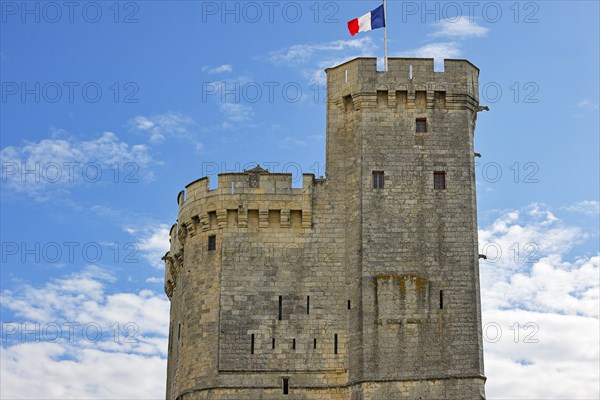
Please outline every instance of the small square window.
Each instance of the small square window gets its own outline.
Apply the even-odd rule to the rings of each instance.
[[[419,133],[426,133],[427,131],[427,119],[425,118],[417,118],[416,121],[416,132]]]
[[[215,251],[216,249],[216,235],[212,235],[208,237],[208,251]]]
[[[384,172],[382,171],[374,171],[373,174],[373,188],[376,189],[380,189],[384,188]]]
[[[445,190],[446,188],[446,173],[443,171],[438,171],[434,172],[434,189],[437,190]]]

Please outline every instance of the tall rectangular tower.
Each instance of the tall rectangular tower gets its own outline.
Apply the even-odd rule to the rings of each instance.
[[[291,174],[273,174],[259,167],[239,173],[219,175],[218,189],[210,190],[207,177],[191,183],[178,195],[178,222],[171,230],[171,251],[165,255],[165,289],[171,301],[167,399],[319,399],[354,400],[407,399],[485,399],[479,286],[473,138],[478,105],[478,69],[465,60],[445,60],[445,72],[434,72],[432,59],[389,59],[389,72],[377,71],[375,58],[359,58],[327,70],[327,179],[320,179],[305,173],[302,188],[292,188]]]
[[[445,60],[445,72],[434,72],[433,59],[389,59],[389,72],[377,72],[375,59],[357,59],[328,70],[327,145],[327,174],[331,192],[339,194],[335,201],[345,206],[339,209],[344,216],[346,237],[344,250],[347,290],[357,296],[357,308],[349,315],[348,338],[348,368],[352,399],[425,398],[484,398],[484,385],[480,304],[473,138],[478,107],[478,69],[465,60]]]

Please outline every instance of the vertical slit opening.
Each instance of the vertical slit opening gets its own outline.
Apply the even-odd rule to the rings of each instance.
[[[444,307],[443,290],[440,290],[440,294],[439,303],[440,309],[443,309]]]
[[[334,334],[334,354],[338,354],[338,334]]]
[[[294,338],[292,342],[292,349],[295,350],[296,350],[296,339]]]
[[[287,378],[283,378],[282,381],[282,388],[284,396],[289,394],[289,379]]]
[[[348,300],[347,303],[348,310],[352,309],[351,308],[351,300]]]
[[[251,334],[251,354],[254,354],[255,346],[255,335],[253,334]]]
[[[306,309],[307,316],[309,313],[310,315],[310,296],[307,296]]]
[[[272,349],[275,349],[276,347],[276,339],[274,338],[272,338]]]
[[[278,301],[278,319],[281,320],[283,319],[282,308],[282,296],[279,296]]]
[[[313,348],[316,349],[317,347],[317,340],[315,337],[313,340]]]

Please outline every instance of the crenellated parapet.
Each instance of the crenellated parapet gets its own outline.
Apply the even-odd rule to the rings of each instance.
[[[313,187],[315,180],[313,174],[303,174],[303,188],[293,188],[292,174],[271,173],[257,165],[256,168],[239,173],[218,174],[218,185],[216,189],[211,190],[209,177],[205,177],[191,183],[177,197],[179,208],[178,223],[172,226],[170,234],[171,250],[164,258],[166,264],[165,279],[165,290],[170,298],[176,285],[176,277],[183,258],[184,245],[188,239],[198,235],[213,235],[221,231],[252,232],[282,229],[297,233],[312,229],[313,219]]]
[[[241,173],[227,173],[218,175],[218,187],[213,190],[209,189],[210,182],[208,177],[193,182],[187,186],[185,192],[181,192],[178,197],[179,209],[179,224],[186,227],[187,234],[193,236],[198,233],[216,229],[237,228],[248,228],[249,214],[254,211],[258,213],[258,227],[267,229],[271,227],[292,228],[292,216],[296,217],[301,214],[300,225],[295,228],[310,229],[312,225],[312,202],[314,175],[310,174],[303,174],[303,188],[292,188],[292,174],[271,173],[258,167]]]
[[[377,60],[373,58],[358,58],[326,70],[327,74],[328,102],[347,112],[368,108],[382,107],[410,109],[420,108],[429,109],[441,108],[446,109],[476,109],[479,104],[478,81],[479,69],[466,60],[444,60],[444,72],[434,72],[434,59],[398,58],[390,58],[388,72],[377,71]]]

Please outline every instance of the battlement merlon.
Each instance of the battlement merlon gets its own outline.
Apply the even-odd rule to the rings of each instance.
[[[326,69],[327,77],[327,89],[328,99],[335,102],[348,95],[365,94],[370,93],[374,94],[378,91],[409,91],[445,92],[448,97],[461,97],[468,96],[470,104],[479,105],[479,89],[478,85],[479,69],[467,60],[451,59],[444,59],[444,72],[434,72],[434,59],[428,58],[390,58],[388,71],[377,71],[377,58],[357,58],[332,68]]]

